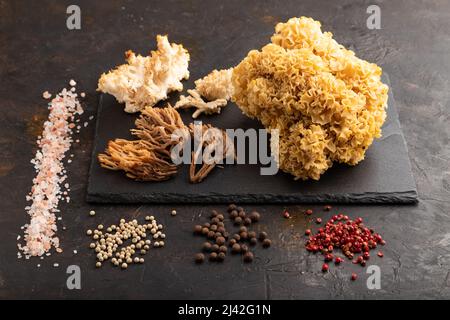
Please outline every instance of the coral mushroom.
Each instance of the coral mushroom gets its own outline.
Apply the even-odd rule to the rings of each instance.
[[[244,60],[234,69],[232,79],[235,92],[232,99],[247,116],[259,119],[267,129],[278,129],[280,136],[277,144],[280,150],[272,150],[279,153],[279,168],[291,174],[297,179],[318,179],[335,162],[355,165],[364,159],[365,152],[375,139],[381,137],[381,128],[385,120],[388,88],[380,79],[382,71],[377,65],[357,58],[353,52],[344,48],[333,39],[331,33],[321,31],[321,23],[310,18],[300,17],[277,25],[271,43],[263,47],[261,51],[252,50]]]
[[[172,91],[183,91],[183,85],[180,80],[188,79],[190,74],[188,68],[190,57],[188,51],[181,45],[169,43],[167,36],[163,36],[157,35],[157,51],[152,51],[149,56],[136,55],[132,50],[126,51],[126,63],[107,73],[102,74],[98,83],[98,91],[111,94],[121,103],[125,103],[125,111],[129,113],[139,112],[148,106],[153,106],[160,101],[167,99],[167,94]]]

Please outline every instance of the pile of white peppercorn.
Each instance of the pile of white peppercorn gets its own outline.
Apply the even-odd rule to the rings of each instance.
[[[140,225],[136,219],[126,222],[124,218],[120,220],[118,226],[112,225],[105,229],[103,225],[98,225],[97,229],[93,230],[87,230],[87,235],[92,237],[95,242],[90,243],[90,248],[95,250],[97,260],[96,267],[100,268],[104,262],[110,260],[113,265],[126,270],[130,264],[141,264],[145,262],[143,257],[147,254],[151,247],[160,248],[165,246],[165,240],[166,236],[163,232],[163,226],[157,222],[154,216],[145,217],[146,223]],[[153,244],[149,237],[153,238]],[[129,245],[124,244],[129,241]]]

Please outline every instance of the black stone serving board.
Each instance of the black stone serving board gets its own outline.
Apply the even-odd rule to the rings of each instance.
[[[95,140],[87,192],[87,201],[101,203],[227,203],[232,202],[247,203],[417,203],[417,192],[412,173],[405,140],[401,129],[391,87],[387,75],[383,75],[383,81],[390,86],[387,119],[383,127],[383,137],[376,140],[366,153],[366,159],[356,166],[335,165],[324,174],[319,181],[296,181],[288,174],[281,172],[274,176],[261,176],[259,165],[229,165],[222,169],[217,167],[201,184],[190,184],[188,180],[188,166],[182,166],[177,176],[165,182],[137,182],[126,178],[124,172],[113,172],[100,167],[96,157],[98,153],[103,152],[109,140],[117,138],[132,138],[128,130],[133,127],[137,115],[125,114],[122,105],[118,104],[112,96],[106,95],[100,96]],[[235,104],[229,102],[220,115],[204,116],[198,119],[212,124],[220,128],[262,128],[259,123],[244,116]],[[185,110],[181,112],[185,124],[191,122],[191,110]],[[178,94],[173,94],[168,101],[175,102],[178,98]]]

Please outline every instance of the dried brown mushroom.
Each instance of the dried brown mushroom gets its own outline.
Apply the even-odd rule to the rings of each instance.
[[[104,154],[99,154],[98,159],[102,167],[111,170],[123,170],[129,178],[139,181],[161,181],[168,180],[177,173],[178,167],[172,162],[171,155],[172,148],[181,142],[191,139],[194,135],[194,125],[185,126],[178,112],[170,106],[163,108],[148,107],[143,110],[140,116],[135,122],[136,128],[131,130],[132,134],[140,139],[132,141],[121,139],[110,141]],[[220,148],[219,143],[223,143],[223,158],[234,156],[234,147],[227,138],[225,131],[214,128],[210,125],[202,125],[201,130],[201,140],[197,148],[192,153],[190,172],[190,182],[197,183],[203,181],[216,165],[216,162],[206,163],[198,157],[204,152],[212,152]],[[196,172],[196,164],[198,160],[203,166]],[[174,139],[174,133],[177,134],[178,139]]]
[[[189,174],[191,183],[201,183],[216,166],[218,162],[210,161],[205,162],[203,158],[199,161],[200,154],[201,156],[206,151],[209,155],[222,146],[222,153],[219,157],[226,159],[230,157],[235,157],[235,153],[234,146],[228,137],[225,131],[220,129],[215,128],[210,125],[202,125],[201,129],[202,131],[202,139],[198,145],[196,150],[192,151],[192,155]],[[190,123],[189,128],[191,135],[195,135],[195,126]],[[202,164],[201,168],[197,171],[195,170],[198,163]]]
[[[127,177],[140,181],[163,181],[168,179],[177,173],[177,166],[173,164],[165,154],[155,150],[149,142],[142,140],[131,141],[122,139],[117,139],[109,142],[105,153],[98,155],[98,159],[102,167],[111,170],[122,170],[126,172]]]

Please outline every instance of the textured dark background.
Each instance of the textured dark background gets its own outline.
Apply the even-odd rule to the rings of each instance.
[[[65,26],[66,7],[76,1],[4,1],[0,2],[0,235],[0,298],[205,298],[209,299],[232,298],[450,298],[450,244],[449,95],[450,3],[445,0],[411,1],[162,1],[79,1],[82,11],[82,31],[68,31]],[[81,132],[81,144],[74,146],[75,161],[68,166],[72,188],[72,203],[62,207],[66,231],[60,231],[64,253],[42,260],[17,261],[15,241],[22,225],[28,221],[24,209],[34,172],[29,162],[34,155],[36,138],[47,115],[44,101],[40,98],[43,91],[58,92],[71,77],[79,81],[79,88],[88,93],[86,118],[96,112],[97,98],[95,90],[99,73],[122,61],[123,53],[128,47],[144,53],[153,45],[156,33],[169,33],[172,41],[184,43],[192,53],[192,79],[196,79],[202,71],[234,65],[250,50],[267,42],[276,22],[300,15],[310,16],[323,22],[324,29],[334,32],[338,41],[355,50],[360,57],[380,64],[390,76],[408,146],[420,198],[418,206],[335,206],[333,212],[343,211],[352,216],[360,215],[372,226],[383,234],[388,243],[384,258],[369,261],[380,266],[382,273],[381,290],[367,290],[364,271],[348,262],[326,274],[320,272],[321,258],[305,253],[302,240],[297,240],[308,224],[300,213],[306,206],[287,207],[296,218],[288,221],[280,217],[282,206],[257,207],[264,215],[258,228],[267,230],[275,241],[271,250],[256,252],[257,260],[251,265],[242,265],[238,258],[228,259],[223,265],[207,264],[199,267],[192,264],[192,256],[203,241],[190,235],[192,226],[216,206],[177,206],[178,217],[169,217],[172,206],[88,206],[84,201],[94,130],[93,124]],[[94,256],[87,248],[86,229],[99,223],[110,224],[121,218],[141,215],[154,214],[167,224],[167,248],[148,254],[146,264],[123,272],[106,266],[101,270],[94,270]],[[78,264],[82,270],[82,291],[66,290],[66,266]],[[366,29],[366,7],[374,3],[380,5],[382,12],[382,30]],[[355,283],[349,281],[350,271],[357,271],[361,278]],[[311,205],[318,216],[329,217],[319,206]],[[203,60],[212,52],[220,52],[215,60]],[[88,218],[88,211],[93,208],[98,212],[95,218]],[[192,25],[192,32],[185,33],[185,25]],[[113,64],[104,63],[106,54]],[[60,268],[53,268],[53,262],[59,262]]]

